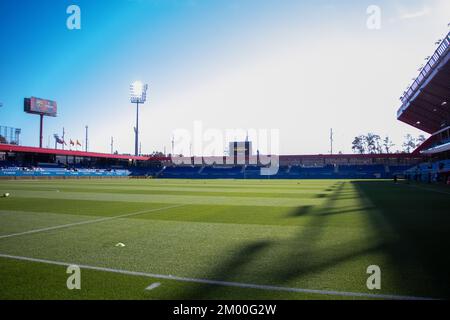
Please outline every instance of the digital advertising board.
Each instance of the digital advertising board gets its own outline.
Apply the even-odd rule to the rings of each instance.
[[[28,113],[36,114],[55,117],[57,116],[57,104],[55,101],[44,99],[33,97],[29,98],[25,98],[24,101],[24,111]]]

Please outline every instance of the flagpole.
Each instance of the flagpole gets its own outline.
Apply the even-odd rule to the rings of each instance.
[[[65,130],[63,126],[63,130],[62,139],[64,142],[62,145],[62,149],[64,150],[65,142]]]

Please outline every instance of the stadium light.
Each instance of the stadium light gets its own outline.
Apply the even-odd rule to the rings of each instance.
[[[145,103],[146,99],[146,93],[148,88],[148,84],[144,84],[140,81],[134,81],[130,86],[130,101],[133,103]]]
[[[140,81],[134,81],[130,86],[130,99],[131,103],[136,103],[136,125],[134,129],[135,133],[135,155],[138,156],[139,154],[139,106],[140,102],[141,104],[145,103],[146,99],[146,95],[148,87],[148,85],[144,84]]]

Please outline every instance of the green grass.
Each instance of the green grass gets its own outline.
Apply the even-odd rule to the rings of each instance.
[[[450,267],[450,192],[449,188],[420,185],[395,184],[389,181],[309,180],[89,180],[22,181],[0,181],[0,193],[9,192],[10,198],[0,198],[0,254],[163,275],[308,289],[443,298],[450,298]],[[0,258],[0,299],[292,299],[342,299],[342,296],[295,293],[208,285],[82,269],[82,289],[70,291],[66,287],[66,268],[62,266],[4,258]],[[366,288],[366,268],[370,265],[380,265],[382,272],[382,290],[371,291]],[[91,221],[104,219],[96,222],[21,234],[32,230]],[[143,290],[154,281],[162,285],[151,291]],[[123,248],[114,247],[119,241],[126,244]]]

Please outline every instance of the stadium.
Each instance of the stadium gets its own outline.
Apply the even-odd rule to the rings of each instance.
[[[396,115],[385,115],[427,137],[408,151],[389,151],[389,138],[384,149],[376,142],[366,142],[367,152],[361,149],[355,137],[352,152],[335,152],[333,130],[329,136],[330,150],[315,154],[291,154],[262,149],[250,127],[244,129],[244,136],[230,138],[215,154],[192,152],[192,144],[177,152],[175,134],[171,138],[171,152],[141,152],[141,143],[151,144],[140,131],[158,125],[174,130],[170,120],[158,117],[155,124],[140,115],[142,108],[151,108],[152,85],[133,80],[129,92],[124,88],[131,110],[133,133],[123,137],[115,125],[125,121],[116,117],[105,125],[117,132],[115,138],[133,140],[126,152],[115,152],[113,137],[110,143],[110,152],[98,151],[88,144],[96,139],[96,132],[73,116],[70,122],[84,128],[83,139],[67,138],[67,131],[49,136],[45,147],[46,124],[57,120],[68,102],[26,95],[13,96],[21,106],[4,104],[0,109],[0,264],[0,300],[85,300],[89,299],[198,300],[422,300],[450,298],[450,214],[450,35],[447,31],[405,92],[401,93],[400,106]],[[14,119],[25,117],[40,126],[18,128]],[[32,94],[40,97],[48,93],[43,85],[34,85]],[[27,130],[31,139],[21,138]],[[346,115],[335,120],[344,123]]]

